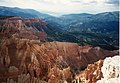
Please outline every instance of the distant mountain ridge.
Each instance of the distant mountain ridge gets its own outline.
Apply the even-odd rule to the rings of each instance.
[[[87,83],[94,83],[98,80],[102,79],[104,72],[102,75],[101,69],[102,65],[104,68],[103,59],[108,57],[112,57],[119,54],[119,27],[118,12],[114,12],[95,14],[96,15],[83,13],[81,14],[76,14],[64,15],[60,17],[55,17],[40,13],[34,10],[30,9],[11,8],[5,7],[1,7],[0,18],[0,83]],[[112,69],[113,72],[115,68],[119,70],[118,65],[111,68],[112,63],[103,69]],[[120,75],[115,72],[111,73],[111,77],[119,77]],[[114,61],[116,65],[119,61],[118,62]]]
[[[0,15],[2,19],[2,16],[19,16],[23,18],[40,18],[46,22],[47,24],[46,26],[42,26],[42,28],[41,29],[41,25],[36,22],[32,23],[30,23],[30,26],[35,28],[40,31],[42,31],[48,35],[48,41],[60,41],[73,42],[77,43],[81,45],[86,45],[99,46],[103,48],[112,50],[114,49],[118,49],[119,45],[118,42],[119,44],[119,11],[109,12],[105,12],[97,14],[89,14],[85,13],[77,14],[73,14],[63,15],[59,17],[49,16],[51,15],[41,13],[35,10],[31,9],[29,9],[13,8],[8,7],[0,6],[0,11],[1,9]]]
[[[10,7],[0,6],[0,11],[1,9],[0,15],[11,16],[19,16],[25,18],[35,17],[40,18],[45,18],[50,16],[51,15],[41,13],[33,9],[23,9],[16,7]]]

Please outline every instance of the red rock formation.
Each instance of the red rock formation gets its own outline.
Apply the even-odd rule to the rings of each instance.
[[[92,63],[100,59],[103,59],[108,56],[114,56],[115,54],[115,52],[104,50],[100,48],[93,48],[89,46],[79,46],[79,45],[75,43],[59,42],[49,42],[43,43],[35,40],[23,39],[13,38],[9,38],[11,39],[7,39],[1,44],[0,49],[0,82],[7,81],[7,78],[9,82],[10,80],[15,81],[19,79],[19,76],[23,75],[27,76],[29,73],[30,77],[27,81],[31,81],[33,83],[37,80],[41,81],[39,80],[49,81],[52,79],[54,79],[64,82],[68,81],[67,82],[71,83],[72,78],[71,75],[72,72],[72,75],[78,72],[79,73],[81,69],[82,69],[88,65],[90,63]],[[57,66],[56,68],[58,72],[53,71],[53,74],[50,74],[52,70],[54,70],[55,65]],[[94,80],[98,78],[95,78],[91,80]],[[11,69],[15,71],[14,72],[12,71],[11,70]],[[60,76],[57,74],[61,74]],[[21,81],[25,81],[27,80],[23,80]],[[21,79],[23,79],[22,76]],[[28,78],[23,78],[26,79]],[[10,79],[8,79],[9,77]]]
[[[26,39],[24,38],[31,39],[45,39],[47,36],[45,33],[37,31],[34,27],[30,26],[26,26],[29,24],[29,25],[33,23],[40,23],[38,24],[42,26],[43,24],[45,27],[46,24],[47,23],[41,20],[36,18],[24,19],[20,17],[9,17],[11,18],[0,19],[0,36],[2,36],[3,38],[3,36],[8,38],[12,36],[17,37],[15,38],[20,38],[24,39],[22,38]]]
[[[1,39],[0,44],[0,82],[15,83],[13,82],[24,83],[47,83],[45,82],[54,83],[58,82],[63,83],[67,83],[65,82],[71,83],[74,75],[78,73],[85,68],[89,64],[99,60],[99,59],[103,59],[108,56],[112,56],[116,55],[116,52],[115,52],[104,50],[98,47],[92,48],[94,47],[88,46],[80,46],[76,43],[58,42],[41,42],[37,40],[38,38],[43,39],[47,37],[44,33],[37,31],[32,24],[44,26],[46,23],[39,19],[31,18],[33,19],[23,19],[19,17],[11,17],[9,18],[1,19],[0,22],[0,35]],[[90,80],[94,81],[100,77],[94,77],[93,74],[87,74],[90,75],[85,77]],[[93,68],[92,73],[95,69],[93,65],[89,67],[93,66],[94,70]],[[97,70],[98,74],[102,74],[98,71]]]
[[[22,21],[26,24],[35,23],[39,23],[39,25],[47,25],[47,23],[41,19],[37,18],[28,18],[30,19],[25,19]]]
[[[48,83],[59,83],[61,80],[62,82],[63,83],[72,78],[72,74],[70,70],[70,67],[66,68],[62,70],[60,69],[56,66],[54,67],[51,69],[50,68],[50,72],[48,74],[48,79],[49,77]]]
[[[102,65],[103,67],[103,60],[98,60],[100,61],[93,63],[95,64],[88,64],[87,68],[82,72],[77,75],[76,76],[74,80],[73,79],[73,83],[77,83],[81,82],[86,83],[96,83],[96,81],[101,79],[103,76],[101,70]]]

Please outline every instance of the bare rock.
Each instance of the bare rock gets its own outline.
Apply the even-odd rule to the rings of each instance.
[[[30,76],[30,78],[35,78],[29,81],[34,83],[38,79],[44,81],[49,82],[54,80],[49,80],[51,79],[55,79],[54,81],[57,82],[58,82],[58,80],[66,81],[70,83],[74,79],[70,76],[73,75],[78,74],[82,69],[83,71],[88,64],[88,66],[85,76],[82,76],[88,81],[95,81],[101,78],[101,73],[99,70],[102,64],[103,63],[99,62],[94,65],[92,64],[100,59],[103,59],[107,57],[107,56],[111,56],[110,57],[115,55],[115,53],[111,51],[100,49],[102,48],[94,48],[90,46],[79,46],[79,45],[75,43],[61,42],[39,42],[35,40],[24,39],[14,38],[8,38],[10,39],[6,39],[0,47],[0,58],[2,69],[0,69],[0,79],[1,79],[13,78],[13,80],[16,80],[19,75],[23,75],[20,77],[25,77],[24,74],[26,75],[29,74]],[[9,71],[10,72],[18,72],[16,73],[5,73]],[[7,64],[8,66],[6,67],[2,66],[3,63],[3,65]],[[57,68],[54,68],[56,64]],[[2,81],[0,80],[0,82],[3,82],[4,80]],[[7,47],[7,51],[6,49]]]
[[[10,66],[8,72],[13,73],[14,72],[18,72],[19,71],[17,67],[13,66]]]
[[[77,81],[79,82],[77,83],[81,82],[88,83],[96,83],[96,81],[101,79],[103,75],[102,76],[101,68],[103,64],[103,60],[99,60],[99,61],[93,64],[89,64],[85,70],[86,71],[81,72],[80,74],[76,75],[74,82]]]

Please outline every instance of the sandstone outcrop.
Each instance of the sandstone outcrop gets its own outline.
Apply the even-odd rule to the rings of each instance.
[[[101,69],[103,74],[103,78],[100,80],[96,82],[99,83],[119,83],[120,81],[120,56],[115,56],[111,58],[111,57],[105,59],[103,65]]]
[[[91,64],[101,59],[105,59],[103,58],[115,56],[118,52],[105,50],[98,47],[84,46],[80,46],[76,43],[60,42],[42,42],[39,40],[43,40],[48,36],[44,33],[39,31],[33,26],[41,26],[40,28],[46,25],[46,22],[43,21],[39,19],[34,18],[28,19],[24,19],[20,17],[10,17],[8,18],[4,18],[0,19],[0,70],[0,83],[2,82],[11,83],[71,83],[74,78],[77,79],[76,77],[77,77],[80,71],[85,69],[89,63],[90,64],[92,65],[89,65],[86,71],[87,74],[89,69],[92,74],[88,74],[85,76],[85,80],[88,81],[93,82],[101,78],[101,71],[99,71],[102,63],[102,60],[95,64],[97,65],[93,65]],[[95,75],[93,75],[93,72],[95,72]]]
[[[107,57],[103,60],[100,60],[96,62],[93,64],[88,64],[87,68],[83,71],[82,71],[78,74],[76,75],[74,81],[73,79],[73,83],[97,83],[95,82],[100,83],[119,83],[120,81],[120,56],[115,56],[113,57]]]
[[[73,79],[73,83],[81,83],[79,82],[86,83],[96,83],[97,80],[100,80],[103,75],[102,76],[101,68],[103,65],[103,60],[100,60],[98,61],[93,64],[88,64],[87,68],[83,71],[81,72],[77,75],[76,76],[74,80]]]
[[[37,39],[35,40],[40,39],[44,39],[48,36],[46,34],[37,30],[36,29],[34,26],[31,25],[34,23],[36,23],[38,24],[35,25],[38,26],[36,25],[39,24],[41,27],[40,28],[42,28],[43,25],[44,27],[46,24],[47,23],[41,20],[36,18],[32,18],[24,19],[20,17],[10,17],[8,18],[0,19],[0,36],[9,38],[13,36],[13,37],[25,39]]]
[[[95,48],[88,46],[79,46],[79,45],[75,43],[59,42],[42,42],[35,40],[24,39],[14,38],[8,38],[10,39],[5,39],[5,41],[3,41],[0,47],[0,65],[1,69],[0,70],[0,82],[8,81],[16,81],[21,75],[30,77],[28,81],[30,80],[31,81],[40,80],[48,82],[48,81],[51,83],[51,79],[55,79],[56,81],[65,82],[71,83],[74,76],[75,75],[85,68],[88,64],[93,63],[98,60],[101,59],[103,59],[108,56],[113,56],[117,53],[110,51],[104,50],[100,48]]]

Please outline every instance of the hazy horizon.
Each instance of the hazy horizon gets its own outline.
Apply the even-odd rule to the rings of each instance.
[[[21,1],[15,0],[0,0],[0,6],[13,7],[17,7],[27,9],[34,9],[42,13],[45,13],[50,15],[57,16],[68,14],[72,14],[85,13],[94,14],[104,12],[119,11],[119,0],[28,0],[30,1],[26,0],[19,0]]]

